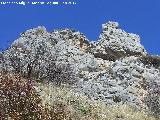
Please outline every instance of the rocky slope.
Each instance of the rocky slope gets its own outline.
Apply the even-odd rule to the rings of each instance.
[[[147,53],[145,49],[140,43],[140,37],[134,34],[125,32],[124,30],[120,29],[117,22],[109,22],[102,25],[102,32],[97,42],[89,41],[83,34],[78,31],[67,29],[55,30],[52,32],[47,32],[44,27],[40,27],[28,30],[20,35],[20,38],[14,41],[12,45],[7,50],[0,53],[0,71],[15,73],[20,73],[27,77],[31,76],[37,79],[42,80],[50,80],[55,78],[48,76],[51,75],[51,69],[53,64],[59,65],[64,64],[70,65],[71,69],[71,72],[76,75],[72,78],[68,79],[68,83],[75,83],[70,86],[77,92],[84,94],[88,96],[92,99],[99,100],[109,105],[122,104],[126,103],[137,108],[145,108],[149,107],[151,110],[153,106],[152,101],[147,99],[151,93],[156,93],[152,97],[156,100],[157,110],[159,110],[160,106],[159,96],[160,90],[160,56],[152,56]],[[157,86],[155,90],[152,86],[153,82]],[[50,74],[47,73],[50,69]],[[67,69],[62,67],[62,69]]]

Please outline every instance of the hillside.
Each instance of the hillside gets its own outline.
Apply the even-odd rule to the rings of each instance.
[[[4,81],[11,80],[13,84],[8,88],[12,88],[12,85],[18,85],[13,83],[17,78],[13,77],[18,75],[22,80],[33,82],[32,87],[34,88],[33,92],[40,97],[42,106],[48,105],[52,106],[56,105],[59,106],[59,102],[64,104],[61,105],[66,108],[60,112],[68,112],[69,117],[65,116],[58,118],[54,118],[58,113],[51,115],[44,113],[49,116],[42,119],[51,119],[56,120],[71,119],[106,120],[106,119],[110,120],[115,119],[135,120],[158,119],[160,115],[160,57],[148,54],[143,45],[141,45],[139,36],[135,34],[127,32],[119,28],[119,24],[116,22],[109,22],[102,25],[102,32],[97,41],[89,41],[86,36],[78,31],[71,29],[61,29],[50,32],[46,31],[45,27],[39,27],[28,30],[20,34],[19,38],[13,42],[11,46],[6,50],[0,53],[0,70],[1,74],[0,95],[3,102],[0,108],[4,108],[3,104],[4,104],[3,91],[4,90],[3,83],[8,84]],[[1,114],[1,116],[5,114],[9,116],[9,113],[4,110]],[[154,118],[150,118],[149,115],[154,116]],[[32,119],[41,119],[37,117]],[[7,100],[11,101],[12,97]],[[128,115],[124,114],[128,111]],[[13,118],[17,120],[19,118]]]

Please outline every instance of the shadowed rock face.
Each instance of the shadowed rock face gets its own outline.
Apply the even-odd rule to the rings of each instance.
[[[152,66],[156,68],[159,68],[160,70],[160,57],[158,56],[148,56],[150,55],[146,56],[140,57],[140,59],[143,64]]]
[[[22,33],[18,39],[13,42],[9,49],[0,53],[0,71],[7,71],[13,73],[17,72],[22,74],[26,77],[30,70],[30,75],[33,77],[37,76],[39,80],[43,79],[44,80],[48,78],[48,68],[52,65],[54,60],[54,64],[66,64],[71,66],[73,71],[76,75],[78,81],[72,86],[74,91],[86,94],[88,96],[93,99],[100,100],[108,104],[126,103],[133,106],[137,108],[146,107],[146,104],[143,102],[146,95],[147,97],[147,86],[152,80],[159,86],[160,76],[159,68],[160,64],[160,60],[159,57],[149,56],[144,48],[140,43],[140,37],[134,34],[125,32],[125,31],[120,29],[117,22],[109,22],[102,25],[103,29],[98,41],[96,42],[89,41],[83,34],[78,31],[67,29],[55,30],[51,33],[47,32],[44,27],[40,27],[28,30]]]
[[[114,49],[109,48],[105,48],[105,49],[104,53],[95,52],[94,55],[96,58],[102,58],[104,60],[114,61],[122,57],[129,56],[140,56],[143,55],[139,52],[136,52],[136,53],[132,51],[128,50],[126,50],[126,53],[125,53],[121,51],[117,51],[119,52],[112,50]]]

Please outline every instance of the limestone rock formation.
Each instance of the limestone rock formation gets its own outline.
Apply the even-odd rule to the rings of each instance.
[[[109,22],[103,25],[103,30],[98,41],[96,42],[89,41],[83,34],[78,31],[67,29],[55,30],[52,32],[47,32],[44,27],[40,27],[28,30],[25,32],[21,33],[20,38],[14,41],[12,45],[7,50],[0,53],[0,71],[15,73],[20,73],[26,76],[31,75],[29,76],[36,77],[40,80],[48,80],[48,68],[50,68],[52,64],[67,64],[71,66],[72,70],[75,74],[77,79],[72,86],[74,91],[82,93],[88,96],[92,99],[99,100],[111,105],[118,104],[122,104],[126,103],[137,108],[148,107],[144,100],[148,93],[148,87],[151,82],[156,84],[160,86],[160,56],[150,56],[143,47],[140,43],[140,37],[134,34],[125,32],[125,31],[120,29],[117,22]]]
[[[132,33],[128,33],[123,30],[119,28],[119,24],[116,22],[109,22],[107,23],[102,25],[102,28],[103,30],[100,36],[96,47],[96,51],[95,53],[97,57],[101,54],[98,53],[100,53],[104,56],[106,56],[105,60],[106,59],[115,60],[121,57],[127,56],[138,55],[146,55],[147,53],[143,46],[140,43],[140,37],[137,35]]]

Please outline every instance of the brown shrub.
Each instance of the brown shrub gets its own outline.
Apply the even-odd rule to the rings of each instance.
[[[0,78],[0,118],[1,120],[6,119],[21,120],[41,120],[39,119],[43,118],[43,112],[44,112],[41,104],[41,100],[38,95],[39,94],[36,94],[34,89],[33,84],[30,80],[26,80],[21,78],[20,75],[14,75],[14,76],[6,74],[7,75],[2,75],[1,73]]]
[[[68,110],[68,106],[61,102],[56,102],[58,103],[55,103],[51,109],[50,113],[51,117],[51,120],[72,120],[71,116],[70,115],[70,111]]]
[[[55,102],[51,107],[51,109],[48,108],[46,104],[44,105],[42,105],[42,100],[34,88],[35,84],[30,80],[28,79],[24,79],[19,75],[12,75],[8,74],[0,73],[0,120],[9,120],[7,119],[16,120],[71,120],[70,113],[67,106],[61,102]]]

